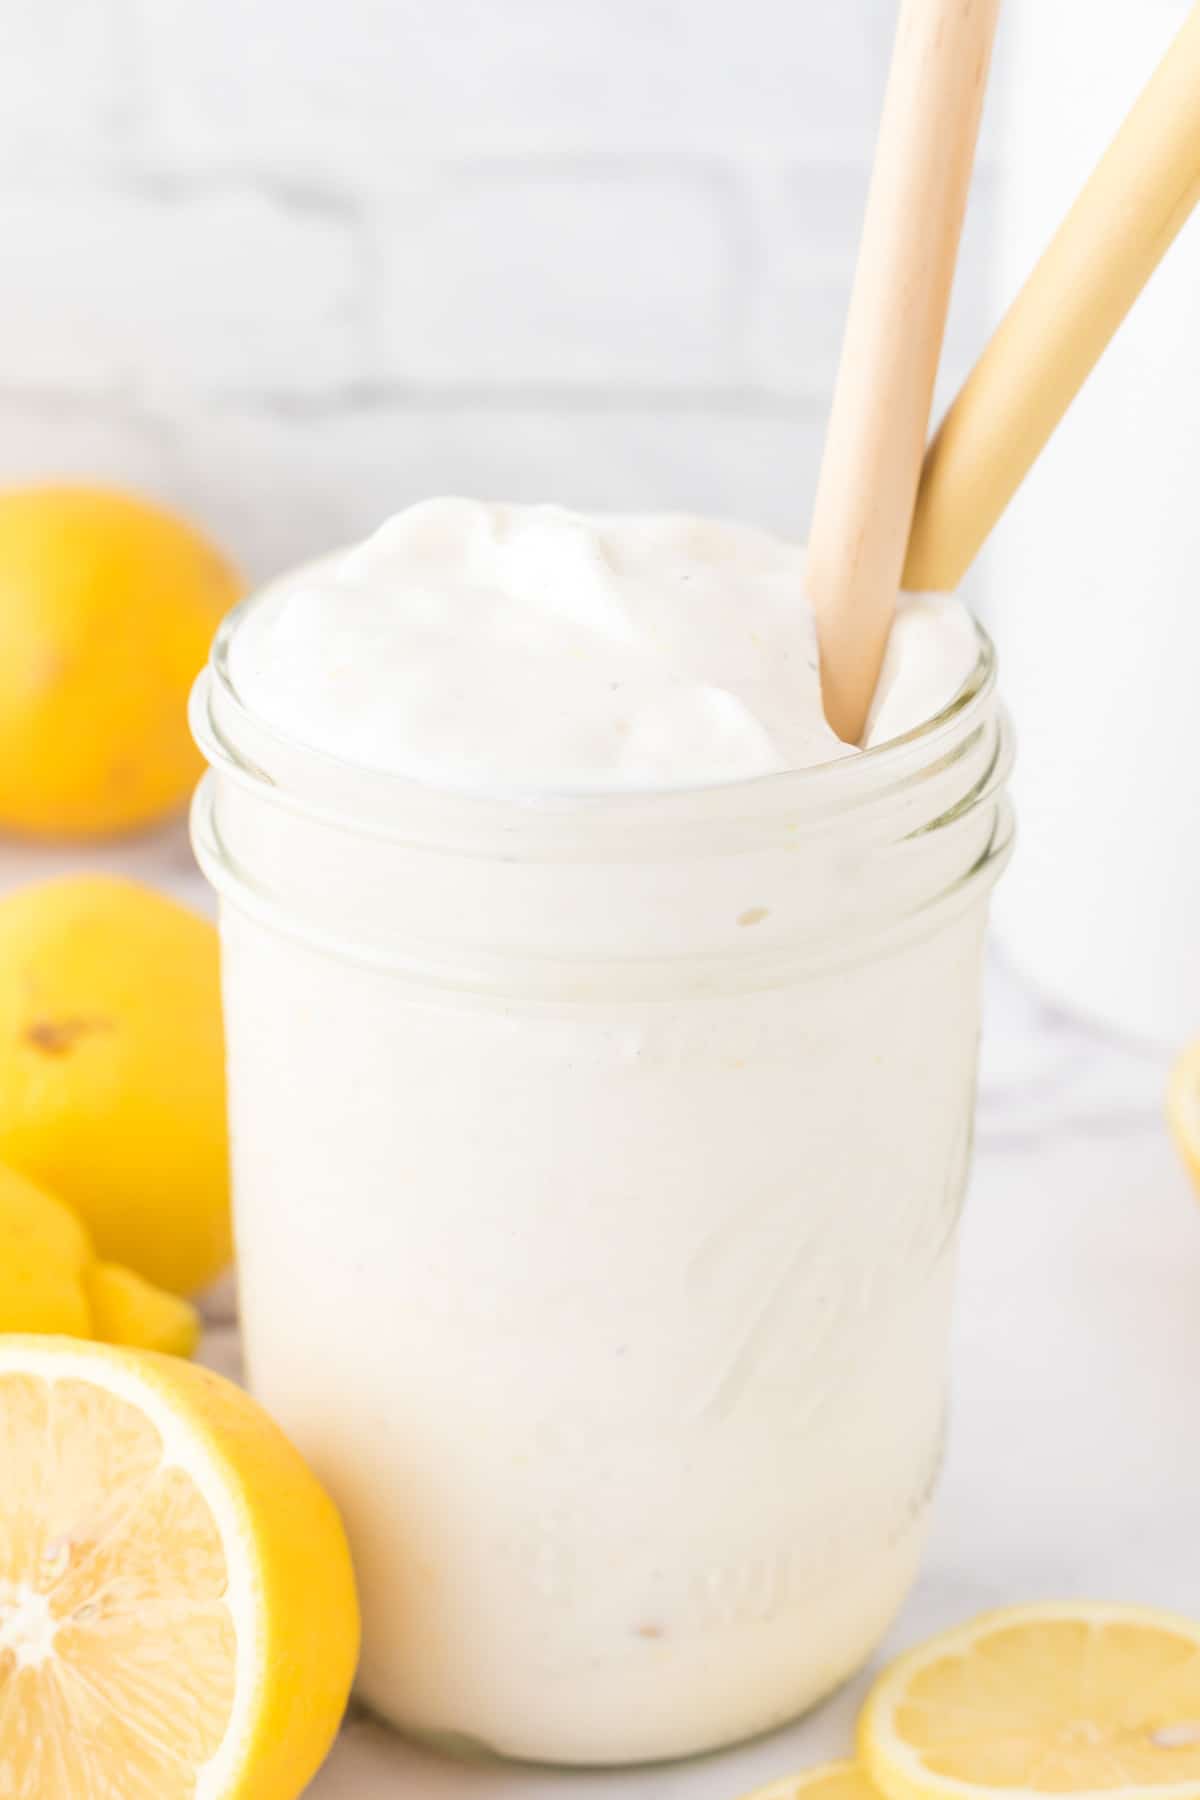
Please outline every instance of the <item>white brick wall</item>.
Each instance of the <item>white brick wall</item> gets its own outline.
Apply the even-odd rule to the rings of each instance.
[[[355,232],[338,213],[298,204],[263,182],[182,179],[163,173],[95,180],[75,170],[17,188],[0,183],[0,239],[17,265],[1,307],[8,315],[0,335],[0,386],[77,394],[143,394],[172,407],[177,398],[234,393],[250,399],[263,392],[337,393],[362,373],[354,315],[359,287]]]
[[[403,148],[519,148],[722,150],[850,135],[873,102],[885,62],[889,0],[659,0],[348,0],[257,0],[123,0],[137,9],[148,103],[156,128],[182,152],[297,159],[380,176]]]
[[[255,575],[368,527],[395,504],[444,488],[600,505],[691,506],[750,515],[790,530],[804,529],[844,311],[895,7],[886,0],[503,0],[90,0],[3,0],[0,42],[0,479],[65,472],[138,482],[207,520]],[[957,368],[981,335],[981,253],[973,248],[952,343]]]
[[[570,158],[551,153],[516,158],[503,155],[446,160],[418,192],[392,193],[376,201],[372,226],[378,262],[378,373],[398,381],[515,388],[641,386],[654,390],[728,387],[740,378],[745,284],[738,264],[745,237],[744,197],[727,167],[698,159],[617,155]]]

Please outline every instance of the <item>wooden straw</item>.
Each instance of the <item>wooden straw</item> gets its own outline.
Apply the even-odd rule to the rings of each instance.
[[[953,591],[962,578],[1076,395],[1200,198],[1200,10],[1198,3],[941,424],[926,459],[904,574],[904,586],[916,590]]]
[[[846,742],[862,736],[888,640],[913,513],[1000,0],[903,0],[877,147],[863,235],[814,513],[808,559],[808,592],[817,617],[825,711],[830,723]]]

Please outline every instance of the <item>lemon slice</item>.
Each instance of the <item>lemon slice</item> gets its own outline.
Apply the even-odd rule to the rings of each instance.
[[[1117,1606],[1062,1603],[991,1613],[904,1656],[883,1674],[868,1697],[860,1723],[860,1753],[866,1770],[886,1800],[982,1800],[1002,1794],[1010,1800],[1036,1795],[1106,1796],[1106,1800],[1200,1800],[1200,1625],[1173,1615]]]
[[[296,1800],[333,1740],[348,1693],[359,1640],[357,1606],[344,1534],[332,1504],[287,1439],[247,1395],[212,1373],[172,1357],[56,1338],[0,1338],[0,1785],[6,1800]]]
[[[824,1764],[783,1779],[748,1796],[747,1800],[808,1800],[881,1800],[857,1762],[847,1760]]]
[[[1179,1059],[1172,1072],[1168,1092],[1168,1114],[1171,1126],[1182,1155],[1196,1185],[1200,1189],[1200,1040]]]

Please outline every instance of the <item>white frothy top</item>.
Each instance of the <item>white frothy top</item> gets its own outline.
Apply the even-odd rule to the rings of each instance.
[[[677,515],[580,516],[553,506],[514,506],[443,497],[399,512],[365,543],[283,580],[253,608],[231,641],[231,675],[244,702],[280,733],[360,766],[482,793],[611,793],[712,785],[821,764],[853,753],[829,728],[822,712],[814,618],[805,600],[803,548],[754,527]],[[901,602],[865,741],[874,746],[933,717],[952,699],[974,666],[979,648],[968,615],[953,598],[907,595]]]

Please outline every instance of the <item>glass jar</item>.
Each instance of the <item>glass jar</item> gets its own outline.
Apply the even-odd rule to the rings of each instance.
[[[852,1673],[883,1634],[912,1580],[943,1443],[946,1343],[959,1213],[970,1152],[986,898],[1009,848],[1008,743],[985,638],[971,679],[943,714],[894,743],[825,767],[696,791],[537,802],[482,800],[360,770],[275,735],[240,702],[228,672],[234,613],[194,694],[194,728],[212,766],[193,811],[196,851],[220,898],[241,1300],[249,1381],[334,1492],[351,1532],[365,1610],[362,1698],[402,1729],[463,1749],[566,1764],[619,1763],[691,1755],[791,1719]]]

